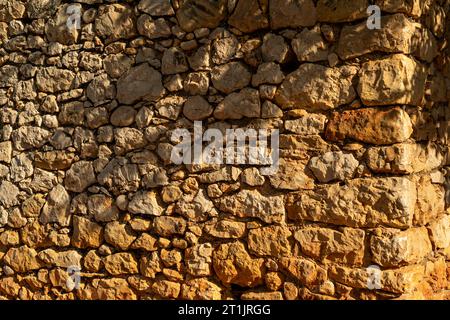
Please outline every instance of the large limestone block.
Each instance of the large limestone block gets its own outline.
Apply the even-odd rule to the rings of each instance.
[[[432,143],[427,145],[410,143],[401,143],[390,146],[372,147],[367,150],[366,157],[366,163],[371,170],[377,173],[408,174],[413,173],[417,173],[425,170],[430,171],[440,166],[443,162],[443,155],[439,150],[436,145]]]
[[[367,108],[340,112],[336,112],[332,114],[325,131],[325,138],[332,141],[338,141],[348,138],[363,142],[377,145],[390,144],[398,142],[403,142],[409,138],[413,131],[411,120],[407,113],[398,107],[388,109]]]
[[[356,93],[352,85],[352,81],[357,72],[357,68],[353,67],[329,68],[315,64],[306,63],[301,65],[298,69],[287,76],[279,88],[276,93],[275,100],[282,107],[289,108],[321,109],[325,110],[332,109],[351,102],[355,99]]]
[[[218,208],[223,211],[227,212],[239,217],[252,217],[257,218],[267,223],[280,222],[284,221],[285,211],[283,201],[283,196],[265,196],[256,190],[243,190],[233,195],[222,197],[218,202]]]
[[[425,90],[425,84],[427,77],[428,71],[425,66],[402,54],[397,54],[385,59],[370,61],[363,64],[360,73],[360,78],[358,88],[358,92],[364,104],[370,106],[377,106],[399,104],[413,105],[417,106],[422,104]]]
[[[413,228],[403,231],[392,229],[378,229],[376,234],[371,237],[370,242],[370,247],[373,261],[377,264],[384,267],[391,267],[400,266],[404,264],[412,264],[420,262],[432,252],[432,247],[431,242],[428,236],[428,230],[424,227]]]
[[[408,178],[390,177],[384,178],[353,179],[345,185],[334,184],[316,188],[315,190],[289,195],[287,201],[287,209],[288,217],[295,220],[306,220],[353,227],[372,227],[381,225],[404,228],[411,226],[415,209],[417,198],[416,184]]]
[[[361,265],[363,261],[365,249],[365,231],[351,228],[344,228],[340,231],[327,228],[317,228],[313,227],[299,230],[300,231],[295,232],[294,237],[300,244],[302,252],[313,259],[324,262],[334,261],[334,262],[352,265]]]
[[[371,52],[380,51],[390,53],[401,52],[408,54],[413,53],[412,39],[416,30],[416,24],[411,21],[402,14],[396,14],[382,17],[381,22],[382,28],[372,30],[367,28],[367,22],[365,21],[360,24],[353,26],[347,26],[343,27],[338,44],[337,52],[341,59],[345,60],[360,56]]]

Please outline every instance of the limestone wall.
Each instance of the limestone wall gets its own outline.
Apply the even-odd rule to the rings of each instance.
[[[450,0],[144,0],[114,1],[92,0],[0,0],[0,299],[394,299],[398,298],[443,299],[450,297],[450,161],[448,140],[450,115]],[[174,137],[175,128],[193,130],[195,121],[201,121],[204,129],[279,129],[279,169],[267,175],[259,164],[175,164],[171,152],[179,143]],[[375,3],[382,11],[380,29],[369,29],[367,8]]]

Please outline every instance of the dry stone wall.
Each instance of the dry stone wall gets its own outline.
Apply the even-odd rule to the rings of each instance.
[[[132,1],[76,0],[0,0],[0,298],[11,299],[436,299],[450,298],[450,161],[448,140],[450,115],[450,2],[446,0],[155,0]],[[178,142],[171,137],[176,128],[194,131],[194,121],[201,121],[204,129],[279,129],[279,170],[263,175],[261,166],[238,164],[194,165],[173,163],[171,155]],[[369,5],[381,7],[380,29],[367,28]]]

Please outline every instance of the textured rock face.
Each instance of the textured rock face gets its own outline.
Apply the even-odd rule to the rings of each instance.
[[[332,109],[344,104],[348,104],[355,98],[356,94],[352,84],[352,80],[357,71],[355,68],[345,68],[341,69],[335,68],[329,68],[314,64],[303,64],[294,72],[288,75],[279,88],[276,94],[276,100],[282,107],[287,108],[291,107],[310,109]]]
[[[370,106],[400,104],[421,105],[424,94],[427,73],[424,67],[418,63],[404,55],[400,54],[381,60],[368,62],[363,65],[360,74],[360,79],[358,87],[358,92],[364,104]]]
[[[191,300],[246,299],[301,300],[450,299],[450,158],[449,151],[450,47],[450,0],[79,0],[0,0],[0,300],[135,300],[176,299]],[[278,156],[270,172],[264,160],[254,161],[252,129],[260,135],[255,145],[259,157]],[[381,28],[370,29],[370,5],[380,6]],[[217,163],[187,163],[201,148],[204,156],[216,156]],[[243,148],[229,137],[239,129],[246,136]],[[73,286],[76,269],[81,277],[79,289]],[[231,157],[231,151],[243,152],[245,160]],[[185,162],[173,161],[182,149]]]

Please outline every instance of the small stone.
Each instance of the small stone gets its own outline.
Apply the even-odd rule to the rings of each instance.
[[[298,61],[303,62],[303,61],[312,62],[327,60],[328,56],[328,45],[323,39],[319,28],[315,28],[311,30],[305,28],[302,32],[297,35],[292,41],[291,45],[297,57]]]
[[[143,214],[147,215],[160,216],[163,212],[163,208],[158,202],[157,197],[155,192],[149,191],[141,191],[136,193],[128,205],[128,209],[131,213],[136,214]]]
[[[57,186],[52,189],[47,198],[47,200],[42,210],[39,220],[42,224],[53,223],[57,223],[62,226],[70,226],[70,197],[69,195],[62,185],[58,184]]]
[[[18,198],[19,193],[19,189],[13,184],[9,181],[3,180],[1,184],[0,185],[0,205],[4,206],[5,208],[9,208],[13,206],[18,205],[20,202]]]
[[[264,63],[258,66],[257,73],[253,75],[252,80],[252,86],[256,87],[262,84],[278,84],[282,82],[284,78],[284,74],[283,74],[279,65],[270,61],[269,63]]]
[[[232,92],[243,88],[247,86],[250,82],[251,78],[251,74],[242,62],[231,62],[226,64],[214,67],[211,72],[211,80],[215,88],[222,92],[228,94]]]
[[[138,265],[135,259],[132,254],[123,252],[124,253],[118,253],[105,257],[103,261],[105,268],[107,272],[113,275],[118,275],[138,273]]]
[[[221,198],[218,202],[218,208],[221,210],[242,218],[247,217],[252,217],[257,218],[267,223],[282,222],[284,218],[285,213],[282,196],[264,196],[256,190],[242,190],[235,194]]]
[[[221,244],[214,252],[213,261],[214,269],[218,278],[225,284],[236,284],[243,287],[253,287],[262,283],[263,269],[263,259],[256,259],[251,257],[241,242],[231,242],[233,243]]]
[[[259,186],[264,184],[265,180],[264,176],[261,175],[259,170],[256,168],[249,168],[244,170],[241,176],[242,182],[243,182],[251,186]]]
[[[185,233],[186,227],[186,221],[180,217],[162,216],[154,218],[154,228],[156,233],[164,237],[170,236],[175,234],[179,234],[181,235]]]
[[[85,218],[77,216],[73,216],[73,228],[72,245],[78,248],[99,248],[103,241],[103,229],[100,225]]]
[[[148,101],[155,101],[160,98],[165,92],[162,82],[162,78],[161,74],[146,63],[145,63],[131,69],[124,74],[120,78],[117,83],[117,98],[120,103],[131,105],[141,99]]]
[[[312,157],[308,165],[308,166],[319,181],[323,183],[327,183],[334,180],[339,180],[344,181],[350,179],[354,176],[355,172],[359,165],[359,163],[352,154],[345,154],[341,152],[328,152],[318,157]]]
[[[206,119],[213,114],[213,109],[211,105],[201,96],[192,96],[187,99],[184,105],[183,112],[185,117],[192,121],[198,121]]]
[[[209,78],[207,73],[203,72],[195,72],[188,74],[188,75],[184,81],[184,86],[183,84],[184,89],[188,94],[193,96],[196,95],[206,95],[208,91],[209,85]]]
[[[86,161],[80,161],[73,164],[66,174],[65,182],[65,186],[67,190],[80,193],[84,191],[88,187],[96,182],[96,179],[93,167],[92,162]]]
[[[114,110],[114,111],[111,116],[110,121],[112,125],[122,127],[130,126],[134,121],[137,113],[135,109],[131,107],[127,106],[122,106]]]
[[[256,118],[260,116],[261,110],[261,106],[259,97],[259,93],[257,90],[249,88],[243,88],[240,92],[236,93],[231,93],[218,105],[214,111],[214,117],[219,120],[234,119],[241,119],[244,117],[252,118]]]
[[[175,74],[185,72],[189,69],[186,58],[183,52],[173,46],[165,51],[162,58],[162,62],[161,71],[163,75]]]
[[[261,47],[261,51],[262,57],[265,62],[273,62],[284,63],[288,57],[289,47],[288,45],[282,36],[276,35],[272,33],[267,33],[263,39],[263,43]]]
[[[104,237],[107,242],[117,248],[124,251],[127,250],[136,238],[136,237],[132,231],[127,225],[119,223],[118,221],[113,221],[115,222],[110,222],[106,224],[104,233]]]

